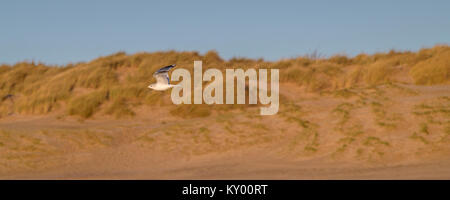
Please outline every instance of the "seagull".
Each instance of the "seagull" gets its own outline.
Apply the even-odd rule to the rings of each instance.
[[[172,85],[170,84],[170,80],[168,74],[169,71],[177,65],[173,64],[159,69],[153,75],[155,78],[157,82],[149,85],[148,88],[155,90],[162,91],[166,90],[173,87],[177,86],[179,85]]]

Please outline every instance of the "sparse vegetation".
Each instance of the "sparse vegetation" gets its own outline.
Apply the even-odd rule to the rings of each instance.
[[[342,103],[337,106],[332,112],[333,114],[337,115],[337,116],[339,120],[337,127],[338,130],[342,130],[344,125],[347,123],[350,118],[350,113],[355,107],[355,105],[351,103],[349,103],[345,102],[347,103]]]
[[[389,142],[381,140],[381,139],[377,137],[376,137],[371,136],[367,137],[363,144],[366,145],[370,146],[372,145],[376,145],[380,144],[381,145],[390,146]]]
[[[375,116],[374,119],[376,124],[379,126],[389,129],[393,129],[397,127],[397,123],[401,120],[401,117],[399,113],[389,113],[387,108],[382,104],[378,102],[372,102],[371,104],[372,112]]]
[[[411,139],[420,141],[421,142],[425,144],[429,144],[429,141],[422,136],[421,137],[418,133],[414,132],[410,137]]]
[[[420,141],[425,144],[433,144],[436,142],[446,142],[450,134],[450,102],[448,96],[443,96],[423,102],[414,106],[413,114],[421,119],[421,121],[418,125],[417,131],[416,131],[409,137],[414,140]]]
[[[171,114],[177,116],[185,118],[198,117],[206,117],[210,115],[211,113],[210,109],[208,105],[200,104],[202,105],[180,105],[170,111]]]

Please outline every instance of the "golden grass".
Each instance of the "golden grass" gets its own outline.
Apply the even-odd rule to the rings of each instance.
[[[92,92],[91,93],[78,97],[70,101],[69,105],[68,112],[71,115],[78,115],[82,117],[87,118],[93,115],[98,109],[97,109],[104,101],[108,99],[109,92],[106,90],[102,90],[98,91]]]
[[[113,115],[117,118],[119,118],[127,116],[134,116],[135,114],[135,113],[129,106],[127,101],[123,98],[118,98],[120,99],[116,99],[108,108],[107,107],[106,114]]]
[[[448,83],[450,79],[450,49],[444,52],[440,52],[429,59],[420,62],[413,67],[410,72],[411,76],[413,77],[416,84],[421,84],[428,85],[437,84]]]
[[[379,61],[368,66],[364,78],[368,85],[374,85],[388,82],[390,79],[390,75],[392,72],[392,64],[387,61]]]

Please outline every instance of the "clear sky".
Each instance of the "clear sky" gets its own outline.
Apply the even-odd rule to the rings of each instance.
[[[390,0],[352,1],[348,0],[310,1],[236,1],[232,0],[220,1],[211,0],[157,1],[72,0],[38,0],[0,0],[0,63],[10,64],[24,60],[42,62],[49,64],[66,64],[72,62],[88,61],[94,58],[121,51],[132,53],[143,51],[176,50],[198,51],[202,53],[214,49],[224,58],[238,57],[261,58],[268,60],[274,60],[307,54],[315,50],[327,56],[342,53],[352,56],[362,52],[370,53],[392,49],[403,50],[417,50],[423,47],[430,47],[436,44],[450,44],[450,0]]]

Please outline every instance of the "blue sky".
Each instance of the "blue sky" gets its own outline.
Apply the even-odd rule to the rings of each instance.
[[[198,1],[128,1],[100,0],[86,1],[42,0],[38,1],[8,0],[0,0],[0,63],[10,64],[24,60],[42,62],[49,64],[64,64],[89,60],[119,51],[130,53],[145,51],[149,52],[163,50],[198,51],[202,53],[214,49],[224,58],[238,57],[261,58],[268,60],[277,60],[311,53],[316,50],[323,55],[344,54],[352,56],[362,52],[370,53],[392,49],[403,50],[417,50],[423,47],[430,47],[436,44],[450,44],[450,1],[444,0],[423,1],[411,0],[394,0],[352,1],[348,0],[312,1],[214,1],[210,0]]]

